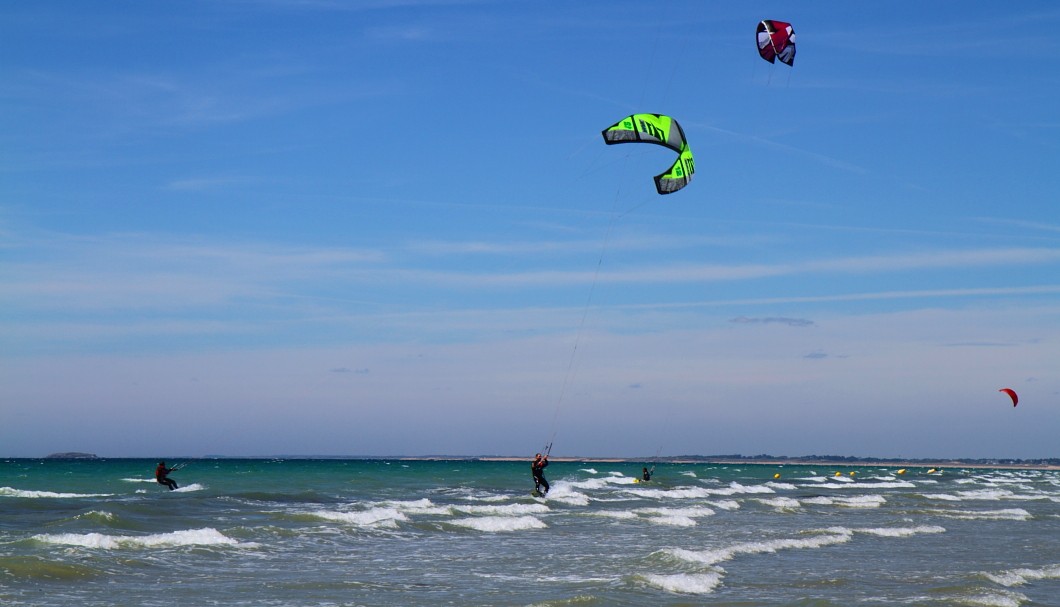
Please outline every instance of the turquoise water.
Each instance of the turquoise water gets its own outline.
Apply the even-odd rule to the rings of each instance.
[[[530,497],[529,462],[358,460],[192,460],[173,477],[182,487],[171,493],[152,481],[154,460],[9,460],[0,462],[0,605],[114,605],[397,606],[420,605],[779,605],[804,606],[897,605],[1060,606],[1060,471],[951,469],[935,475],[915,468],[902,475],[883,467],[660,465],[651,484],[634,483],[640,464],[556,461],[545,471],[554,488],[544,499]]]

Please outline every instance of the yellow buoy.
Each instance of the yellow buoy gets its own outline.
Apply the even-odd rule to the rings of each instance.
[[[776,473],[773,478],[776,479],[778,479],[782,476],[778,473]]]
[[[856,473],[855,471],[851,471],[849,474],[849,476],[853,477],[857,474]]]
[[[836,473],[835,471],[835,476],[838,477],[842,476],[842,473],[838,471]]]
[[[902,475],[903,475],[906,473],[906,469],[901,469],[897,471],[897,474]]]
[[[927,471],[928,475],[929,474],[936,472],[936,469],[934,468],[932,468]]]

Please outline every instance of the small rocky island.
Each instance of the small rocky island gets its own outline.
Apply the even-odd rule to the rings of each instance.
[[[89,453],[75,452],[64,452],[60,453],[56,453],[46,456],[46,459],[99,459],[97,455]]]

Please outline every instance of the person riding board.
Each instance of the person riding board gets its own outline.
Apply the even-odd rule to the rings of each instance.
[[[651,473],[646,466],[643,469],[642,476],[642,480],[646,482],[651,480]]]
[[[177,489],[178,487],[177,483],[172,479],[168,478],[168,474],[175,471],[178,468],[167,468],[165,461],[160,461],[155,471],[155,477],[157,482],[168,487],[170,491]]]
[[[531,465],[532,474],[535,484],[535,492],[543,494],[547,494],[550,488],[548,481],[544,478],[543,473],[544,468],[548,466],[548,456],[537,453],[534,460]],[[544,487],[543,491],[540,489]]]

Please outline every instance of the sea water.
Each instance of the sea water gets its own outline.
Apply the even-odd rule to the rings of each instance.
[[[650,483],[638,483],[640,463],[555,462],[545,470],[553,489],[544,498],[532,498],[529,462],[368,460],[192,460],[172,477],[182,486],[172,493],[153,481],[154,460],[0,460],[0,606],[406,606],[421,605],[604,606],[627,605],[828,606],[879,605],[1060,606],[1060,471],[980,469],[910,470],[876,467],[659,464]]]

